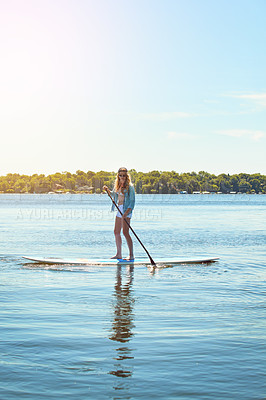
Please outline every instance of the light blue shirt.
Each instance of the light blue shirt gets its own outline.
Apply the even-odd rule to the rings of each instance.
[[[134,209],[135,203],[135,191],[133,185],[131,185],[130,184],[128,192],[125,188],[124,192],[124,196],[123,209],[124,213],[129,207],[132,211]],[[112,191],[111,194],[116,204],[117,204],[118,198],[118,194],[114,191]],[[112,204],[112,206],[111,211],[115,211],[115,209],[116,209],[114,204]]]

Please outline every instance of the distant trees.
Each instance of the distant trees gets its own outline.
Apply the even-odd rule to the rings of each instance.
[[[228,174],[220,174],[217,176],[204,171],[185,173],[179,173],[175,171],[160,171],[154,170],[146,173],[137,171],[133,169],[129,171],[137,193],[150,194],[176,194],[184,191],[188,193],[199,192],[215,192],[228,193],[232,192],[249,193],[266,193],[266,176],[258,173],[254,174],[249,174],[243,173],[230,175]],[[116,172],[100,171],[96,172],[90,171],[86,172],[79,170],[73,174],[66,171],[53,174],[46,176],[44,174],[22,175],[16,173],[12,174],[10,173],[5,176],[0,176],[0,192],[5,193],[46,193],[51,192],[64,193],[68,192],[75,193],[101,193],[104,184],[112,188],[115,180]]]

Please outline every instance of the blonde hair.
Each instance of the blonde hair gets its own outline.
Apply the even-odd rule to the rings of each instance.
[[[129,191],[129,187],[131,184],[131,179],[129,174],[126,168],[121,167],[120,169],[119,167],[114,185],[114,190],[115,192],[119,191],[120,188],[122,188],[121,183],[119,177],[119,173],[122,172],[126,173],[126,177],[125,186],[122,187],[128,191]]]

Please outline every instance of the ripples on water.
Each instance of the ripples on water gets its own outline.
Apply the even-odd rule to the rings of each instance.
[[[152,271],[145,267],[52,266],[23,263],[21,255],[110,257],[114,252],[113,220],[109,212],[110,203],[104,196],[74,196],[0,195],[2,254],[0,258],[1,330],[0,398],[4,400],[23,399],[152,399],[265,399],[265,222],[266,196],[138,196],[134,224],[135,229],[153,256],[201,255],[220,256],[219,263],[204,265],[184,265]],[[135,255],[143,255],[141,247],[135,242]]]

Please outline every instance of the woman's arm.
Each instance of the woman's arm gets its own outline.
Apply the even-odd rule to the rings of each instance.
[[[129,200],[128,209],[133,210],[135,205],[135,191],[133,185],[129,187]]]

